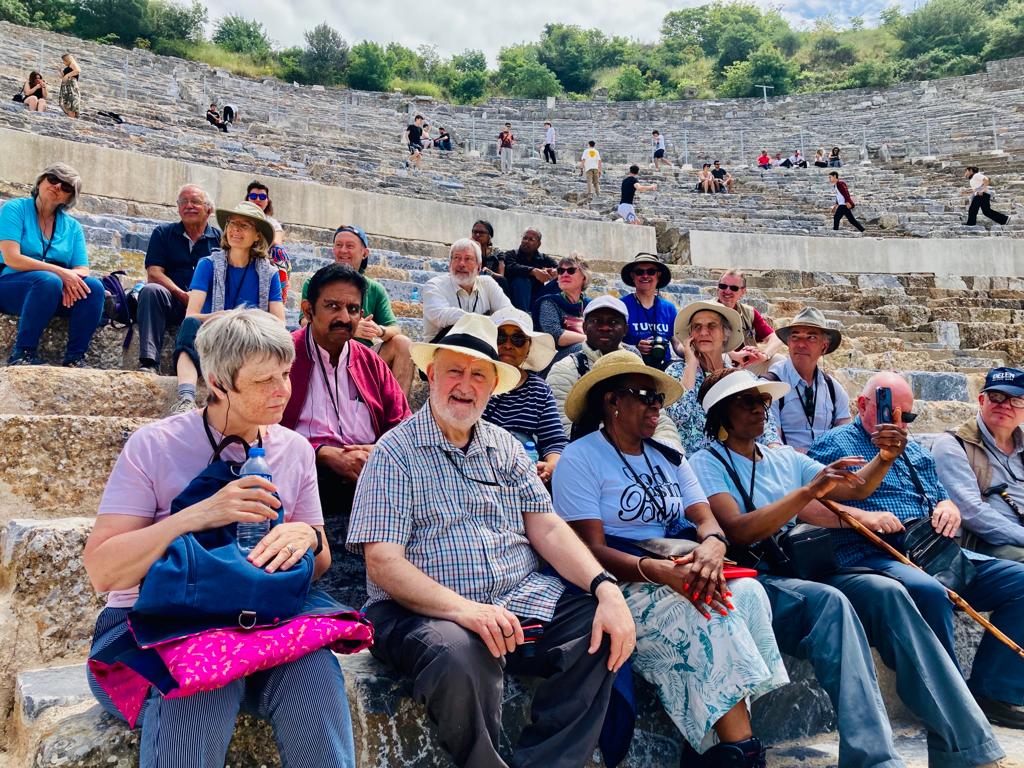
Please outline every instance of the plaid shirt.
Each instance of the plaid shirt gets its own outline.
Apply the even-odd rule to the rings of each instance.
[[[869,511],[889,511],[903,522],[930,515],[935,503],[950,498],[938,477],[934,458],[919,444],[910,440],[901,458],[894,462],[876,491],[867,500],[843,502],[848,505]],[[826,465],[845,456],[860,456],[869,461],[878,454],[878,449],[873,445],[858,416],[852,423],[830,430],[817,438],[808,451],[808,455]],[[853,530],[833,529],[832,534],[838,563],[843,566],[855,566],[866,554],[875,554],[881,551]],[[927,498],[923,497],[913,481],[907,462],[913,465]]]
[[[559,579],[539,573],[540,562],[525,533],[524,514],[554,514],[550,498],[520,443],[506,431],[480,419],[465,453],[449,443],[442,433],[428,405],[380,439],[362,471],[355,496],[347,542],[348,550],[361,554],[363,543],[386,542],[404,545],[406,558],[432,579],[468,599],[482,603],[500,605],[522,618],[551,619],[564,588]],[[391,598],[388,593],[367,578],[368,605]]]

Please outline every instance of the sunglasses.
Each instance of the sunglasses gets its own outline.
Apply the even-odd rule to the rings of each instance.
[[[726,291],[737,292],[743,290],[743,286],[735,285],[731,285],[724,283],[718,283],[718,289],[722,291]]]
[[[991,390],[984,393],[990,401],[996,404],[1002,404],[1008,401],[1013,408],[1018,409],[1024,409],[1024,397],[1012,396],[1004,392],[996,390]]]
[[[484,236],[489,234],[490,233],[486,230],[472,230],[471,235],[475,237],[478,236]]]
[[[53,174],[46,174],[45,179],[50,185],[59,185],[62,192],[69,194],[73,194],[75,190],[73,185],[61,179],[57,176]]]
[[[571,275],[575,275],[578,270],[577,267],[557,267],[555,272],[559,275],[566,274]]]
[[[266,193],[262,193],[250,192],[247,199],[255,201],[255,200],[264,201],[268,199],[269,195]]]
[[[632,273],[634,277],[639,277],[652,276],[659,275],[661,271],[656,268],[646,269],[639,269],[634,269]]]
[[[499,346],[509,342],[516,348],[520,348],[530,341],[530,338],[526,335],[522,333],[516,333],[509,335],[499,329],[497,336],[497,342]]]
[[[767,393],[746,393],[735,396],[735,402],[746,410],[765,409],[771,406],[773,399],[771,395]]]
[[[646,406],[650,407],[656,405],[663,406],[666,398],[665,393],[656,390],[629,388],[624,388],[618,391],[623,394],[627,394],[637,399]]]

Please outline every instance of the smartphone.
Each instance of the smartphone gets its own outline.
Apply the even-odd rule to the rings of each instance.
[[[889,424],[893,423],[893,413],[891,389],[887,387],[880,387],[876,389],[876,423],[881,424]]]

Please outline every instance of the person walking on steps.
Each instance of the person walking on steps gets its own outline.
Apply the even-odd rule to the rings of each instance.
[[[834,188],[835,202],[830,210],[833,216],[833,230],[838,231],[841,220],[845,217],[859,232],[864,232],[864,227],[854,216],[852,210],[855,206],[846,183],[840,180],[838,172],[833,171],[829,173],[829,182]]]
[[[557,164],[555,145],[556,147],[557,134],[551,123],[546,121],[544,124],[545,132],[545,137],[542,149],[545,163],[549,162],[553,164]]]
[[[964,178],[969,180],[970,189],[962,191],[962,195],[970,195],[971,199],[966,222],[966,226],[975,226],[977,222],[977,217],[979,210],[987,217],[998,224],[1003,225],[1008,224],[1009,216],[991,208],[991,204],[993,197],[989,179],[974,166],[967,166],[964,171]]]

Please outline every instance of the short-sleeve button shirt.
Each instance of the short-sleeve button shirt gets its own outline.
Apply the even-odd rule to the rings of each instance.
[[[555,514],[549,496],[521,445],[509,433],[482,420],[475,425],[472,439],[464,452],[449,443],[442,433],[429,405],[382,437],[364,468],[356,491],[347,542],[348,550],[361,554],[363,544],[379,541],[404,545],[406,558],[431,578],[469,600],[502,606],[521,618],[551,619],[564,587],[559,579],[539,572],[540,562],[526,535],[524,514]],[[389,593],[367,578],[368,605],[390,599]]]

